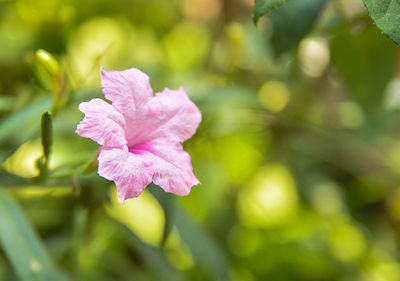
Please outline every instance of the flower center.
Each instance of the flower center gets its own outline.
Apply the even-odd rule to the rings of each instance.
[[[151,150],[152,148],[150,143],[148,142],[143,142],[145,143],[136,144],[128,147],[128,151],[135,154],[143,154],[147,152],[151,152]]]

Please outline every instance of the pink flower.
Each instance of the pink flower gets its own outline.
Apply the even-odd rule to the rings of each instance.
[[[117,187],[119,200],[121,204],[127,199],[139,196],[146,186],[152,182],[158,185],[168,192],[183,196],[188,194],[192,186],[200,183],[193,174],[190,155],[183,150],[181,143],[191,137],[195,132],[201,120],[201,114],[195,104],[190,100],[182,87],[178,90],[165,89],[161,92],[154,95],[147,75],[139,70],[133,68],[122,71],[113,71],[102,69],[102,90],[105,97],[113,103],[111,104],[96,98],[80,104],[78,109],[85,114],[84,119],[78,124],[76,133],[83,137],[89,138],[101,145],[98,160],[98,174],[106,179],[114,181]]]

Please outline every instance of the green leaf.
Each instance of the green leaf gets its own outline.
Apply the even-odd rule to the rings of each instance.
[[[396,0],[362,0],[367,9],[371,17],[378,27],[394,41],[398,44],[400,44],[400,31],[399,27],[400,23],[400,1]]]
[[[175,270],[168,262],[160,249],[151,246],[145,243],[124,225],[117,222],[114,223],[118,226],[118,235],[124,238],[128,242],[129,246],[135,250],[140,256],[143,260],[148,269],[153,272],[156,277],[157,275],[157,280],[168,281],[182,281],[186,280],[181,273]]]
[[[172,196],[172,194],[164,192],[161,188],[158,187],[153,184],[151,184],[148,188],[152,194],[157,200],[163,209],[165,218],[165,225],[161,242],[162,247],[163,246],[172,230],[174,223],[174,199]]]
[[[26,281],[43,281],[47,280],[49,281],[58,280],[63,281],[68,279],[55,265],[46,251],[37,235],[27,221],[19,207],[7,196],[5,192],[0,190],[0,244],[4,250],[14,269],[21,280]]]
[[[343,26],[333,38],[331,45],[332,51],[332,60],[336,67],[340,75],[347,84],[353,98],[362,104],[364,108],[377,109],[382,102],[382,94],[387,84],[392,77],[396,61],[396,46],[389,41],[379,30],[367,27],[357,33],[350,32],[348,26]]]
[[[0,141],[4,141],[6,139],[11,136],[18,136],[22,134],[24,135],[31,133],[32,130],[26,130],[26,128],[37,127],[33,125],[38,123],[41,113],[48,108],[51,103],[49,99],[40,99],[31,103],[17,112],[9,115],[6,119],[1,121],[0,128]]]
[[[175,223],[182,238],[188,246],[197,262],[206,266],[213,276],[212,280],[230,280],[226,258],[220,247],[202,228],[192,221],[192,220],[180,206],[176,205],[175,208]]]
[[[287,2],[287,0],[255,0],[254,13],[254,23],[257,23],[260,18],[267,13],[276,8],[277,8]]]
[[[154,185],[150,185],[150,190],[162,206],[167,218],[170,218],[166,222],[166,230],[164,231],[164,235],[175,224],[182,238],[190,249],[195,260],[199,263],[206,266],[207,268],[213,276],[212,280],[230,280],[226,258],[219,246],[202,228],[192,221],[190,217],[186,213],[175,201],[170,198],[170,194],[165,193],[162,189]]]
[[[271,20],[273,24],[273,30],[271,39],[271,43],[277,56],[283,52],[296,46],[299,41],[313,28],[315,22],[328,0],[291,0],[283,7],[271,13]]]
[[[0,181],[2,185],[1,187],[5,187],[11,185],[18,185],[22,186],[27,185],[30,183],[28,179],[26,178],[20,177],[12,173],[7,172],[4,168],[0,168]]]
[[[24,142],[37,132],[39,128],[39,123],[40,117],[43,111],[47,109],[51,104],[49,99],[38,99],[23,108],[17,112],[9,114],[5,119],[0,121],[0,164],[14,151],[18,148],[18,146]]]

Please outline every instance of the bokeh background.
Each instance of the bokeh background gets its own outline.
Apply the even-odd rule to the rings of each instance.
[[[400,243],[400,65],[398,48],[375,27],[360,0],[327,0],[301,14],[292,13],[292,6],[274,11],[254,25],[252,18],[254,0],[0,0],[0,161],[0,280],[155,280],[168,281],[191,280],[225,280],[242,281],[271,280],[400,281],[399,247]],[[154,91],[183,86],[202,112],[203,120],[195,136],[183,144],[192,159],[195,174],[202,183],[185,198],[167,194],[151,185],[139,198],[129,200],[122,206],[117,201],[115,185],[96,175],[97,144],[76,135],[74,131],[83,114],[78,111],[78,103],[102,96],[100,86],[100,67],[117,70],[135,67],[149,74]],[[42,154],[40,126],[42,113],[48,109],[53,115],[53,143],[48,172],[39,176],[40,158]]]

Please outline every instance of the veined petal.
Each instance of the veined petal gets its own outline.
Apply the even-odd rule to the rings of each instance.
[[[127,199],[139,196],[144,189],[152,181],[153,170],[152,166],[153,162],[152,159],[147,158],[146,155],[138,155],[128,152],[128,151],[125,145],[124,149],[114,148],[107,149],[102,147],[98,157],[98,174],[106,179],[114,181],[117,187],[118,193],[118,197],[121,204]]]
[[[76,133],[83,137],[89,138],[106,147],[119,147],[124,145],[127,143],[125,134],[126,124],[122,114],[117,111],[113,106],[102,100],[95,98],[88,102],[82,102],[79,106],[79,110],[85,114],[84,119],[77,125]]]
[[[137,128],[135,133],[132,138],[128,138],[128,143],[144,143],[144,142],[159,138],[165,138],[179,142],[182,142],[191,137],[195,132],[201,120],[201,113],[194,103],[188,97],[183,87],[177,90],[164,89],[161,93],[157,93],[147,104],[147,118],[144,119],[142,124]]]
[[[136,128],[143,122],[145,107],[148,102],[153,96],[153,92],[147,75],[138,69],[133,68],[123,71],[114,71],[102,69],[101,78],[102,90],[106,98],[110,100],[115,108],[124,116],[127,126],[127,137],[130,138]]]
[[[183,196],[189,194],[192,186],[199,184],[199,182],[193,173],[190,157],[188,153],[184,151],[181,144],[175,141],[161,140],[155,140],[134,146],[131,150],[137,152],[142,151],[146,158],[152,160],[153,162],[152,168],[154,173],[152,178],[154,183],[158,185],[168,192]]]

